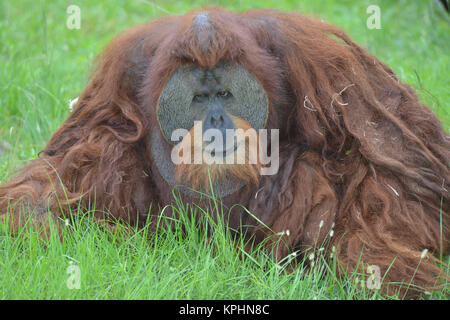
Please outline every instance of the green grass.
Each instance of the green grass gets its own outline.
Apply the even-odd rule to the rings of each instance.
[[[326,257],[319,251],[314,252],[315,261],[312,269],[308,269],[312,264],[308,254],[302,263],[297,263],[291,255],[277,263],[262,249],[264,242],[247,252],[243,249],[247,243],[242,237],[235,240],[220,218],[216,224],[210,217],[208,208],[189,207],[179,202],[173,208],[178,211],[180,219],[161,217],[154,232],[148,231],[152,224],[146,224],[144,228],[114,232],[95,223],[90,215],[91,210],[75,211],[67,221],[61,221],[61,239],[53,226],[49,239],[43,240],[38,231],[25,228],[15,237],[10,237],[5,224],[1,225],[0,248],[1,256],[0,299],[197,299],[386,299],[375,290],[360,289],[356,282],[368,280],[364,275],[357,274],[338,280],[336,276],[338,265],[335,259]],[[75,288],[74,275],[69,268],[78,268],[79,288]],[[434,298],[444,298],[443,293],[434,293]]]
[[[134,0],[102,2],[92,1],[75,1],[81,9],[81,30],[69,30],[66,26],[66,9],[70,2],[60,1],[0,1],[0,180],[3,181],[15,171],[37,155],[51,135],[69,115],[68,101],[77,96],[86,85],[93,60],[107,42],[122,30],[167,13],[181,14],[203,5],[218,6],[240,11],[257,8],[275,8],[312,14],[341,27],[357,42],[392,67],[401,79],[416,88],[421,98],[440,118],[446,128],[450,129],[449,86],[449,74],[450,30],[448,17],[438,11],[433,1],[373,1],[381,8],[382,30],[366,29],[367,7],[372,1],[248,1],[167,1],[155,2]],[[64,241],[60,242],[55,236],[43,244],[32,230],[19,237],[10,237],[4,229],[0,234],[0,299],[60,299],[76,298],[99,299],[368,299],[383,299],[376,291],[358,290],[353,278],[337,282],[334,273],[336,263],[320,261],[314,272],[306,272],[299,266],[295,272],[285,273],[283,264],[277,265],[260,249],[241,259],[228,234],[221,225],[209,224],[210,238],[190,218],[190,209],[181,209],[181,219],[174,223],[184,225],[184,230],[177,228],[147,235],[145,228],[132,236],[116,239],[114,235],[100,228],[87,217],[64,227]],[[79,290],[70,290],[66,284],[70,276],[67,272],[70,262],[80,268],[81,285]],[[449,299],[449,289],[431,294],[433,299]],[[327,267],[331,271],[324,276],[320,276]]]

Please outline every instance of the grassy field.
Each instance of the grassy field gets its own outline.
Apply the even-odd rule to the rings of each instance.
[[[183,14],[192,9],[207,5],[241,11],[257,8],[274,8],[312,14],[341,27],[357,42],[391,66],[401,79],[416,88],[422,100],[439,116],[447,130],[450,128],[449,83],[450,24],[448,15],[438,9],[434,1],[303,1],[297,0],[229,1],[108,1],[73,1],[81,8],[81,28],[73,30],[66,27],[68,1],[20,1],[0,1],[0,181],[4,181],[15,171],[37,155],[51,135],[69,115],[68,102],[79,94],[86,85],[93,60],[107,42],[124,29],[162,15]],[[264,253],[257,250],[244,259],[240,257],[223,228],[212,224],[213,236],[208,239],[189,218],[190,208],[182,208],[180,224],[184,224],[185,232],[177,230],[153,234],[149,241],[142,230],[129,237],[119,239],[90,222],[88,217],[67,226],[63,243],[54,237],[44,244],[32,233],[12,239],[3,228],[0,234],[0,299],[270,299],[383,299],[377,291],[357,289],[355,276],[338,282],[334,272],[336,264],[322,262],[311,272],[303,272],[302,266],[292,273],[283,272],[285,266],[276,264]],[[374,2],[381,8],[381,29],[368,29],[366,7]],[[432,293],[431,299],[449,299],[448,286],[446,290]],[[72,282],[75,275],[80,275],[80,282]],[[330,272],[321,276],[327,268]]]

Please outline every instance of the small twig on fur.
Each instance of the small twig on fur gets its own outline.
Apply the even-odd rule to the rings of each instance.
[[[399,197],[399,194],[397,190],[393,188],[390,184],[387,184],[388,187],[394,192],[397,197]]]
[[[332,99],[330,105],[332,109],[334,109],[333,104],[334,101],[336,100],[337,103],[343,106],[345,106],[349,104],[347,103],[342,103],[337,100],[336,99],[337,96],[341,96],[343,92],[347,89],[352,86],[354,86],[354,84],[350,84],[348,85],[342,89],[339,93],[335,93],[332,97]]]
[[[314,107],[312,103],[309,99],[308,96],[305,96],[304,104],[304,108],[308,109],[309,110],[314,112],[318,112],[317,111]],[[311,107],[306,106],[306,105],[307,101]]]
[[[263,187],[259,189],[258,189],[255,194],[255,199],[257,199],[258,194],[260,191],[264,189],[264,187]]]
[[[76,98],[70,101],[69,104],[69,110],[72,112],[75,105],[77,104],[79,97],[76,97]]]

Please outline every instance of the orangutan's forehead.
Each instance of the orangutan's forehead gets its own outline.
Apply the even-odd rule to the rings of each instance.
[[[194,76],[192,79],[197,82],[196,84],[206,85],[221,84],[224,80],[225,67],[223,63],[221,63],[211,68],[195,66],[191,67],[191,71]]]

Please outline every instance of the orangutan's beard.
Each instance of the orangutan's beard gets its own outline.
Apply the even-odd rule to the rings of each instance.
[[[245,121],[238,118],[234,118],[235,125],[239,130],[235,131],[236,137],[236,141],[227,151],[214,152],[210,153],[211,149],[202,140],[203,134],[200,138],[194,134],[195,125],[184,138],[178,146],[181,150],[190,150],[191,154],[190,159],[195,159],[194,153],[197,153],[197,161],[192,160],[190,163],[183,163],[176,165],[175,172],[175,179],[176,183],[183,184],[200,191],[209,192],[212,186],[219,184],[224,185],[228,182],[235,181],[246,184],[258,184],[260,176],[261,163],[258,156],[258,146],[259,138],[254,129]],[[201,155],[200,159],[198,156],[199,152]],[[239,187],[236,185],[231,187]]]

